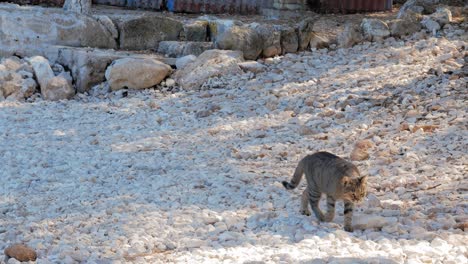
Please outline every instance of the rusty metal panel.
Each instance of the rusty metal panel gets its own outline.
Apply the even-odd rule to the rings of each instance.
[[[338,12],[347,13],[362,12],[385,11],[391,10],[393,2],[392,0],[328,0],[323,2],[323,8],[329,12]]]
[[[273,1],[271,0],[226,0],[222,1],[216,0],[166,0],[166,6],[168,10],[174,12],[197,13],[229,13],[250,14],[254,14],[259,13],[261,8],[271,8]]]
[[[0,2],[4,2],[13,3],[20,5],[38,5],[50,7],[58,7],[63,6],[65,0],[0,0]]]
[[[162,0],[92,0],[93,4],[107,5],[114,6],[133,8],[140,8],[144,9],[161,10],[164,6],[164,1]]]

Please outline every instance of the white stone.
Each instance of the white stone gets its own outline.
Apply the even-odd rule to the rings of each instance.
[[[266,70],[266,66],[256,61],[246,61],[238,64],[240,68],[244,70],[244,71],[248,71],[256,73],[262,72]]]
[[[383,217],[376,215],[355,215],[353,218],[353,225],[355,229],[370,229],[374,228],[379,229],[385,226],[390,225],[395,225],[397,222],[397,218],[393,217]]]
[[[176,85],[176,83],[174,79],[169,78],[167,79],[166,79],[165,83],[167,87],[172,87]]]
[[[75,89],[70,85],[69,81],[62,76],[57,76],[50,79],[45,87],[41,87],[41,94],[44,99],[47,100],[55,101],[60,100],[69,99],[73,97],[75,93]]]
[[[238,64],[238,63],[243,61],[242,52],[236,51],[210,50],[201,54],[196,61],[177,71],[174,78],[181,87],[185,89],[197,89],[201,87],[201,85],[211,77],[220,76],[227,74],[243,73]]]
[[[48,60],[45,58],[41,56],[36,56],[31,58],[30,57],[29,61],[33,68],[35,76],[38,82],[41,89],[46,88],[49,81],[51,79],[54,77],[54,74]]]

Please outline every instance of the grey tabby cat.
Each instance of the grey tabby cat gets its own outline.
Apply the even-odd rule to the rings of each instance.
[[[300,182],[304,173],[305,173],[308,186],[302,194],[301,213],[307,215],[311,215],[308,205],[310,203],[312,209],[318,220],[328,222],[333,220],[335,213],[335,203],[338,198],[344,200],[344,229],[349,232],[353,232],[352,223],[352,218],[354,203],[360,202],[368,194],[366,193],[367,179],[366,175],[361,177],[359,171],[355,165],[333,154],[326,152],[318,152],[304,157],[299,163],[290,182],[284,181],[282,183],[286,189],[295,189]],[[319,203],[322,193],[327,194],[327,213],[324,215],[319,207]]]

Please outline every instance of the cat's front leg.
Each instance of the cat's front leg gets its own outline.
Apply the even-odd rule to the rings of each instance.
[[[330,222],[333,221],[335,214],[335,205],[336,201],[335,198],[330,195],[327,195],[327,212],[325,216],[325,220],[326,222]]]
[[[353,232],[354,230],[352,226],[352,220],[354,205],[353,203],[349,201],[345,201],[344,206],[344,227],[345,231],[349,232]]]

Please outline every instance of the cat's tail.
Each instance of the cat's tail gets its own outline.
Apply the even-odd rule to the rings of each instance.
[[[293,176],[290,182],[284,181],[282,183],[285,188],[289,190],[296,188],[300,182],[302,178],[304,171],[304,160],[305,159],[301,160],[296,168]]]

